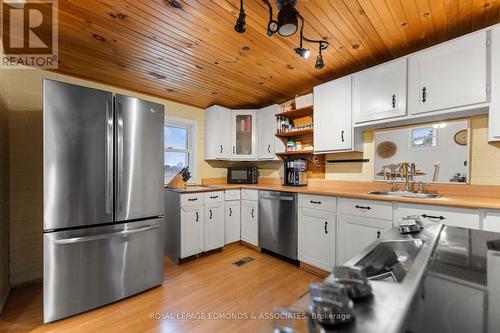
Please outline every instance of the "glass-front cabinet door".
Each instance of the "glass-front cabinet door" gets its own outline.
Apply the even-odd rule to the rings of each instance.
[[[256,117],[257,115],[255,110],[235,110],[232,114],[232,154],[233,158],[255,158],[257,154],[256,150],[257,146],[256,139]]]

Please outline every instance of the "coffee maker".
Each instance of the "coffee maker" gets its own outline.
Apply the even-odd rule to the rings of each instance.
[[[307,186],[307,160],[303,158],[295,158],[293,159],[288,159],[284,161],[284,186]]]

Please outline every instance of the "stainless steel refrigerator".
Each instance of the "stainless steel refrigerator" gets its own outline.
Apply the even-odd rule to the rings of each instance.
[[[43,85],[43,183],[44,275],[43,279],[44,297],[44,322],[50,322],[113,302],[161,284],[163,280],[163,260],[160,230],[164,213],[163,188],[163,147],[164,111],[162,105],[108,92],[45,79]]]

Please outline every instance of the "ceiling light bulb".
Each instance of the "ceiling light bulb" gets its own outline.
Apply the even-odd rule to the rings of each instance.
[[[318,69],[318,70],[323,68],[324,66],[324,62],[322,58],[322,56],[320,53],[317,57],[315,65],[315,68]]]

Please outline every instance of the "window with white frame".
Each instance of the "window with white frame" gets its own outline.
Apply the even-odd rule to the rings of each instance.
[[[189,182],[196,182],[196,145],[197,127],[195,121],[181,118],[166,116],[165,122],[164,141],[164,157],[165,179],[165,183],[167,183],[180,171],[185,167],[188,167],[191,173],[191,178]]]

